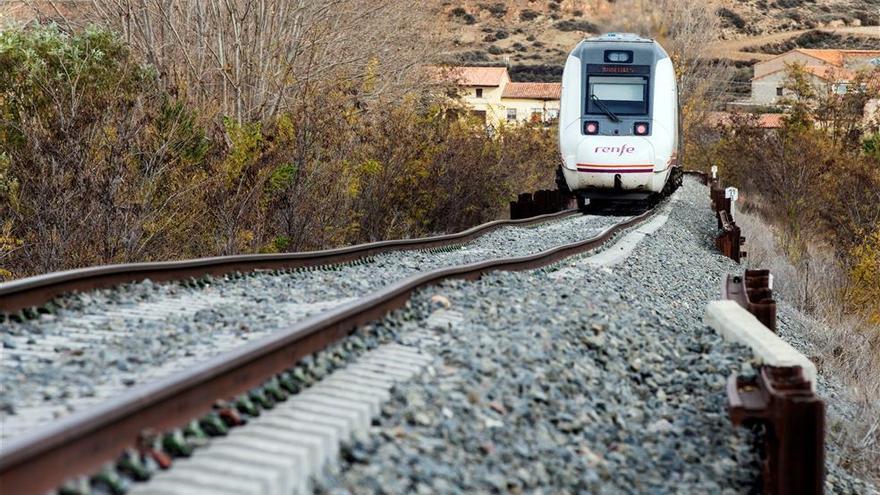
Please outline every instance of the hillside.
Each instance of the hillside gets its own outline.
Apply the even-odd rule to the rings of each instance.
[[[444,56],[449,62],[482,65],[509,64],[513,79],[522,81],[553,80],[559,77],[562,62],[570,49],[585,35],[626,28],[620,20],[621,2],[608,0],[515,0],[504,2],[481,0],[437,0],[439,15],[452,50]],[[761,59],[763,53],[774,53],[797,46],[808,47],[842,46],[864,48],[880,47],[880,17],[873,0],[746,0],[723,0],[718,11],[721,23],[721,42],[712,51],[718,57],[749,62]],[[636,7],[640,0],[632,0]]]

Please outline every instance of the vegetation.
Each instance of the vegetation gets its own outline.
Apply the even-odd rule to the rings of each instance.
[[[880,38],[864,36],[844,35],[824,31],[812,30],[784,41],[772,43],[760,46],[745,47],[742,51],[773,54],[781,54],[797,48],[816,49],[864,49],[875,50],[880,49]]]
[[[790,95],[782,128],[771,130],[757,128],[753,117],[735,117],[732,125],[721,128],[719,138],[691,156],[702,159],[702,167],[718,163],[726,179],[741,187],[749,196],[749,205],[780,227],[780,240],[785,251],[794,262],[804,259],[811,244],[820,244],[828,247],[845,270],[852,271],[851,284],[844,288],[846,297],[853,309],[870,309],[876,315],[880,315],[877,297],[871,297],[877,290],[876,278],[880,268],[871,262],[880,226],[880,164],[876,151],[876,123],[863,123],[863,110],[870,100],[880,97],[880,69],[859,74],[849,85],[847,94],[839,94],[833,85],[816,86],[802,66],[790,66],[785,86]]]
[[[40,26],[3,31],[0,40],[0,113],[4,123],[0,131],[0,236],[0,277],[9,278],[96,264],[254,252],[293,251],[460,229],[494,218],[518,192],[549,186],[557,158],[553,134],[540,127],[499,128],[490,136],[480,125],[460,118],[464,110],[440,88],[401,85],[378,93],[380,61],[367,57],[364,67],[330,73],[311,85],[287,89],[297,96],[275,106],[262,105],[261,94],[229,91],[226,102],[211,102],[206,81],[186,80],[180,71],[174,80],[143,61],[136,47],[106,28],[70,29]],[[162,69],[174,67],[168,58]]]
[[[777,279],[776,288],[784,298],[821,322],[806,325],[814,351],[811,357],[822,370],[830,371],[847,385],[860,414],[830,428],[836,444],[841,445],[845,463],[876,480],[880,474],[876,470],[880,457],[880,305],[880,155],[877,151],[880,140],[876,122],[864,122],[862,114],[867,101],[880,97],[880,69],[860,74],[850,85],[847,94],[839,94],[833,85],[816,85],[801,65],[790,66],[785,88],[792,95],[786,99],[786,114],[779,129],[759,129],[755,115],[734,115],[731,124],[695,132],[688,138],[688,163],[704,169],[716,163],[725,182],[740,187],[746,210],[736,219],[746,234],[750,266],[771,269]]]

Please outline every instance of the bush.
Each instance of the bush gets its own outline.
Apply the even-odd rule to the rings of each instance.
[[[555,24],[554,27],[558,30],[565,32],[579,31],[584,32],[595,33],[599,32],[599,27],[589,21],[581,20],[563,20]]]
[[[223,118],[221,139],[210,138],[199,112],[164,91],[152,69],[136,60],[117,36],[97,29],[71,35],[52,26],[0,32],[0,113],[8,124],[0,129],[0,277],[7,278],[87,265],[265,251],[302,250],[460,229],[498,217],[518,192],[550,187],[558,158],[553,134],[540,127],[502,127],[489,136],[482,125],[460,119],[466,109],[430,87],[414,90],[405,99],[382,99],[371,92],[376,80],[326,77],[316,82],[295,104],[268,121],[239,122],[236,118]]]
[[[0,113],[9,124],[0,134],[0,147],[6,151],[4,175],[15,184],[0,199],[0,216],[11,223],[11,234],[22,242],[10,261],[14,273],[27,274],[91,264],[161,258],[192,254],[189,228],[196,223],[201,185],[208,179],[202,162],[211,148],[196,115],[159,89],[154,72],[136,63],[123,43],[107,31],[91,30],[69,35],[54,27],[27,30],[5,30],[0,36]]]
[[[530,21],[535,19],[540,16],[540,13],[530,9],[525,9],[520,12],[520,21]]]
[[[499,2],[491,4],[480,4],[479,6],[483,9],[489,11],[494,17],[499,18],[503,18],[507,13],[508,9],[506,5],[502,2]]]
[[[746,22],[741,16],[727,8],[721,8],[718,10],[718,14],[722,19],[724,25],[730,27],[734,27],[737,29],[742,29],[746,27]]]

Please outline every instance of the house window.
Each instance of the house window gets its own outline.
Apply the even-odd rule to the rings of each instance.
[[[776,90],[776,95],[779,96],[783,96],[783,87],[777,87]]]
[[[559,115],[559,110],[557,109],[548,109],[547,112],[547,118],[549,121],[553,121],[558,119]]]
[[[483,88],[477,88],[475,91],[476,98],[482,98],[483,96]]]
[[[837,85],[836,90],[837,94],[844,95],[848,92],[848,86],[846,83],[842,83]]]
[[[515,121],[517,118],[517,112],[515,108],[511,108],[507,110],[507,120],[510,121]]]

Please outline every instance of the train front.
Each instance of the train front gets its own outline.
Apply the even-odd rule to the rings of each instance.
[[[676,157],[678,136],[678,98],[673,66],[667,54],[656,42],[633,35],[612,33],[582,41],[569,56],[563,74],[559,135],[562,160],[561,175],[570,190],[577,194],[581,205],[584,200],[615,199],[645,200],[663,191]]]

